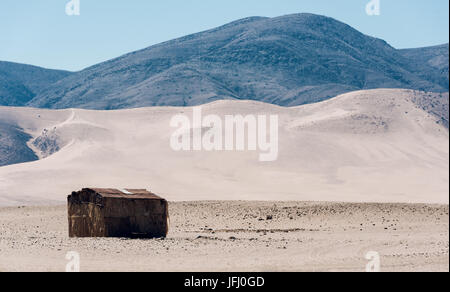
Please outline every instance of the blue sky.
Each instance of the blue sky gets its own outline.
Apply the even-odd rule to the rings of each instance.
[[[381,16],[368,16],[365,11],[365,6],[370,0],[138,0],[80,0],[81,8],[80,16],[67,16],[65,10],[67,0],[0,0],[0,60],[31,64],[51,68],[76,70],[167,40],[212,28],[247,16],[267,16],[271,17],[294,13],[307,12],[330,16],[346,23],[366,34],[381,38],[397,48],[419,47],[447,43],[449,31],[449,0],[380,0],[381,8]]]

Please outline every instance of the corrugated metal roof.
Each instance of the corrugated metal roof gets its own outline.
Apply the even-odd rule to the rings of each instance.
[[[92,188],[87,188],[83,190],[91,190],[97,193],[103,197],[110,198],[116,198],[139,199],[156,199],[161,200],[162,198],[144,189],[121,189],[123,190],[115,189]]]

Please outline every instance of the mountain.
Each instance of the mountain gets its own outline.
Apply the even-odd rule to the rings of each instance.
[[[61,79],[35,96],[27,105],[35,107],[59,109],[63,108],[116,109],[152,106],[192,106],[223,99],[243,100],[250,99],[283,106],[294,106],[321,101],[349,91],[378,88],[406,88],[426,91],[445,92],[449,90],[448,73],[436,66],[436,59],[411,61],[412,54],[392,47],[384,41],[363,34],[343,23],[327,17],[310,14],[297,14],[273,18],[253,17],[241,20],[210,30],[152,46],[91,67]],[[448,51],[441,50],[436,58],[448,59]]]
[[[77,109],[53,110],[44,109],[0,107],[0,121],[20,129],[34,138],[30,143],[42,159],[34,162],[0,167],[0,205],[15,205],[63,203],[70,192],[88,186],[123,188],[148,188],[171,201],[210,200],[272,200],[317,201],[449,203],[449,132],[435,110],[422,108],[423,100],[432,99],[437,101],[435,107],[447,108],[448,121],[448,94],[431,94],[412,90],[378,89],[348,93],[319,103],[286,108],[253,101],[218,101],[202,106],[202,117],[213,114],[223,119],[228,114],[241,115],[255,114],[279,115],[278,160],[271,162],[259,162],[259,154],[266,151],[174,151],[170,146],[171,135],[176,129],[169,126],[174,115],[183,113],[192,119],[192,107],[155,107],[114,111],[97,111]],[[53,150],[49,152],[49,144]]]
[[[21,129],[16,126],[0,121],[0,167],[2,166],[38,160],[37,155],[27,146],[27,142],[33,137],[25,133]]]
[[[7,62],[0,62],[0,105],[7,106],[23,106],[36,96],[41,91],[57,81],[70,75],[71,73],[66,71],[46,69],[34,66]]]
[[[399,50],[403,56],[416,63],[417,65],[422,66],[427,65],[440,71],[444,80],[448,83],[449,81],[449,44],[446,44],[438,46],[420,48]]]

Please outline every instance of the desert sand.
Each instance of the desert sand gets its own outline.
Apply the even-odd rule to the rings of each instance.
[[[175,129],[170,127],[170,119],[179,112],[191,116],[192,108],[157,107],[115,111],[63,110],[0,107],[0,122],[22,129],[33,138],[27,144],[41,157],[38,161],[0,167],[0,271],[65,271],[66,253],[74,250],[81,255],[81,271],[364,271],[367,263],[365,256],[370,251],[379,252],[382,271],[449,271],[449,131],[439,114],[432,112],[446,107],[427,102],[428,93],[390,89],[353,92],[320,103],[291,108],[284,108],[252,101],[220,101],[202,106],[203,114],[229,115],[266,114],[279,116],[279,158],[273,162],[259,162],[259,151],[175,152],[170,147],[170,137]],[[100,239],[68,239],[66,202],[67,194],[84,187],[148,189],[170,201],[171,227],[168,238],[161,240]]]
[[[74,251],[80,253],[80,271],[300,271],[364,271],[368,262],[364,256],[371,251],[379,252],[381,271],[449,271],[449,220],[448,205],[370,204],[295,202],[232,202],[205,201],[170,203],[171,226],[168,238],[149,240],[119,239],[68,239],[66,206],[35,207],[12,207],[0,209],[0,271],[64,271],[68,262],[65,257],[67,252]]]
[[[170,137],[176,129],[170,127],[170,119],[179,112],[192,116],[192,108],[157,107],[114,111],[94,111],[74,109],[58,110],[0,107],[0,121],[23,128],[33,138],[29,144],[42,159],[34,162],[0,167],[0,206],[64,204],[67,194],[85,187],[148,189],[171,201],[214,200],[327,201],[364,202],[436,203],[449,204],[449,132],[438,117],[425,110],[415,99],[429,94],[408,90],[380,89],[348,93],[320,103],[291,108],[284,108],[252,101],[220,101],[202,106],[203,115],[271,114],[279,116],[279,158],[273,162],[259,162],[259,151],[175,152],[170,146]],[[427,107],[440,108],[432,104]]]

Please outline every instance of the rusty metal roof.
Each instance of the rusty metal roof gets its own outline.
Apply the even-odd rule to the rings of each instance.
[[[138,199],[153,199],[162,200],[162,198],[153,193],[150,192],[144,189],[114,189],[92,188],[87,188],[83,190],[90,190],[95,192],[103,197],[110,198],[115,198]]]

